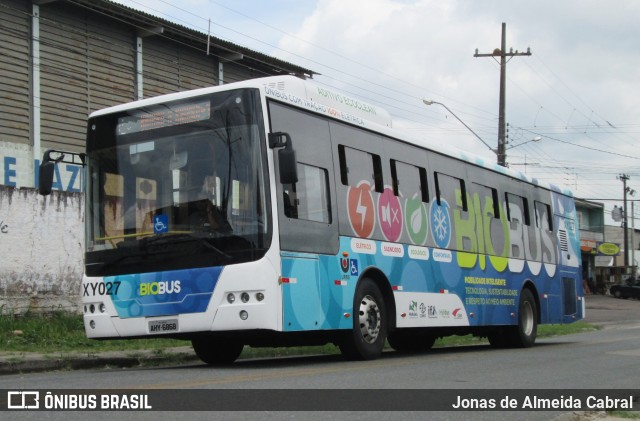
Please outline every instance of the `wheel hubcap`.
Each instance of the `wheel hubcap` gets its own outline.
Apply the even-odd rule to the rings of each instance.
[[[533,316],[533,309],[531,303],[527,301],[527,302],[523,303],[522,314],[522,323],[523,333],[528,336],[532,335],[534,325]]]
[[[371,296],[367,295],[361,300],[359,311],[359,324],[361,333],[363,338],[367,343],[374,343],[378,337],[380,330],[381,317],[380,310],[376,302]]]

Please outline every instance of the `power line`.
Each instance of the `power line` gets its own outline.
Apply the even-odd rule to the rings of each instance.
[[[333,88],[337,85],[345,85],[346,89],[340,89],[354,95],[366,98],[376,103],[395,110],[407,121],[413,123],[418,123],[428,125],[423,129],[411,128],[415,132],[422,131],[425,137],[462,135],[464,131],[460,128],[452,126],[448,127],[437,128],[431,123],[437,118],[436,114],[428,109],[423,109],[420,105],[420,99],[425,96],[420,94],[418,98],[417,92],[427,90],[421,86],[405,82],[401,76],[388,74],[380,69],[375,69],[371,66],[340,54],[336,54],[336,65],[327,68],[325,61],[314,61],[324,69],[328,69],[325,75],[318,82]],[[590,195],[600,195],[604,197],[607,192],[603,188],[601,195],[597,190],[605,184],[590,182],[591,183],[581,181],[589,169],[588,163],[582,167],[574,165],[566,165],[558,159],[558,154],[548,154],[542,146],[525,145],[522,150],[535,157],[540,157],[544,163],[551,164],[544,168],[550,175],[541,174],[540,179],[549,177],[555,173],[556,168],[550,168],[556,166],[565,173],[555,176],[559,180],[569,180],[581,189],[588,186]],[[573,136],[578,134],[583,126],[573,124],[567,125],[565,119],[559,117],[557,125],[550,127],[531,128],[530,126],[521,124],[522,127],[534,132],[539,132],[544,136],[549,136],[560,142],[567,141],[573,146],[582,147],[581,142],[571,140]],[[492,115],[489,111],[465,104],[465,110],[460,112],[461,117],[471,119],[470,124],[485,137],[485,133],[494,133],[495,118],[482,117],[483,114]],[[344,72],[344,66],[340,66],[340,61],[356,64],[364,69],[376,71],[381,77],[374,80],[364,77],[358,72]],[[617,123],[614,127],[598,121],[604,134],[633,130],[634,126],[624,127]],[[311,43],[295,35],[288,34],[318,50],[331,51],[315,43]],[[603,154],[597,150],[607,149],[615,153],[622,152],[613,146],[610,149],[608,144],[606,148],[593,147],[590,151],[598,153],[599,157]],[[313,58],[311,53],[295,55],[302,60],[308,61]],[[543,107],[543,112],[547,112],[546,104],[536,101],[534,97],[530,95],[530,99],[537,103],[538,107]],[[392,87],[409,86],[411,90],[410,92]],[[571,109],[576,108],[583,110],[581,106],[570,105],[570,99],[567,99],[568,105]],[[181,63],[186,65],[196,73],[197,67],[191,66],[187,63]],[[604,167],[594,164],[590,166],[593,170]],[[482,111],[480,113],[468,112],[469,108]],[[249,36],[239,31],[233,32],[244,37]],[[293,56],[293,53],[281,49],[277,50]],[[145,77],[156,78],[154,74],[146,73]],[[628,153],[620,153],[620,157],[628,157]],[[278,49],[278,47],[265,43],[261,44]],[[447,101],[461,102],[451,98],[447,98]],[[590,110],[580,113],[588,115],[592,112]],[[131,13],[131,9],[123,8],[127,13]],[[451,121],[441,117],[438,121]],[[85,35],[92,32],[85,29]],[[257,43],[263,41],[254,37]],[[586,145],[585,150],[589,150],[590,145]],[[265,23],[253,19],[262,25]],[[580,180],[576,178],[576,174],[580,176]],[[519,87],[523,91],[526,95],[526,90]],[[164,1],[165,5],[172,3]],[[594,113],[595,118],[600,114]],[[169,16],[173,20],[180,20]],[[153,53],[149,49],[146,53]],[[130,43],[127,48],[132,48]],[[193,44],[188,46],[193,49]],[[177,89],[185,89],[178,86]],[[629,159],[637,159],[635,156]],[[285,31],[278,31],[285,34]]]
[[[527,132],[541,136],[552,140],[571,145],[577,147],[594,151],[598,152],[617,156],[631,159],[640,160],[640,157],[622,154],[597,148],[593,148],[585,145],[579,145],[572,142],[567,141],[559,139],[555,137],[547,135],[544,135],[535,131],[522,128]]]

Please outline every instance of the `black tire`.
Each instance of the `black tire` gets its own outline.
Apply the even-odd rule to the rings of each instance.
[[[488,340],[493,347],[500,348],[527,348],[532,346],[535,342],[537,336],[538,312],[534,296],[530,289],[526,288],[521,291],[518,313],[518,324],[515,326],[507,326],[499,329],[488,335]]]
[[[383,297],[378,287],[371,279],[363,278],[357,285],[354,298],[353,315],[353,328],[345,334],[339,344],[342,353],[347,359],[364,360],[370,360],[378,358],[381,354],[384,346],[388,330],[386,309]]]
[[[390,333],[387,339],[392,348],[399,352],[408,353],[418,353],[425,352],[431,349],[435,342],[436,338],[432,335],[419,332],[413,332],[402,330],[397,330],[391,333]]]
[[[219,366],[232,364],[240,355],[243,349],[244,345],[237,341],[221,339],[214,339],[210,337],[200,337],[192,339],[192,345],[197,356],[206,364]]]
[[[617,298],[622,298],[622,294],[620,290],[616,290],[614,293],[614,297]]]

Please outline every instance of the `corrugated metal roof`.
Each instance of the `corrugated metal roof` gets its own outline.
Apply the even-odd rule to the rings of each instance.
[[[162,26],[164,30],[163,35],[202,51],[206,54],[207,42],[207,34],[127,6],[107,0],[65,0],[66,2],[113,18],[142,30]],[[209,36],[210,54],[215,56],[222,57],[226,54],[233,53],[243,54],[242,63],[248,66],[272,75],[291,74],[301,77],[312,77],[316,72],[241,46],[215,37]]]

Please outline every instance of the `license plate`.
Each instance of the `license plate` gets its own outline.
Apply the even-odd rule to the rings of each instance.
[[[169,319],[167,320],[157,320],[149,321],[149,333],[164,333],[177,332],[179,327],[178,323],[178,319]]]

